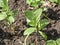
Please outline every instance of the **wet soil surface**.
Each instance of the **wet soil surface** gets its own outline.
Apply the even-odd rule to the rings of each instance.
[[[16,15],[15,20],[16,21],[12,24],[14,25],[14,30],[16,31],[12,31],[9,26],[5,21],[0,21],[0,45],[23,45],[25,37],[23,34],[24,30],[27,28],[26,24],[26,20],[24,15],[24,11],[30,8],[27,7],[30,7],[26,4],[25,0],[10,0],[9,3],[10,9],[13,10],[15,9],[19,11],[18,15]],[[53,39],[54,40],[58,38],[60,38],[60,6],[56,5],[57,6],[48,8],[48,11],[44,13],[51,19],[51,23],[46,26],[42,31],[45,32],[48,37],[48,40]],[[28,39],[27,40],[27,45],[30,45],[30,43],[34,43],[34,45],[45,45],[46,44],[46,40],[45,42],[44,40],[40,35],[36,36],[38,37],[38,44],[36,44],[36,37],[35,33],[31,35],[30,35]]]

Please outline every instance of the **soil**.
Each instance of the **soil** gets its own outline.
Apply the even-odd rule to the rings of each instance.
[[[25,10],[30,9],[28,5],[26,4],[25,0],[9,0],[9,6],[11,10],[18,10],[19,12],[17,16],[16,14],[15,21],[13,24],[14,26],[14,31],[11,30],[9,25],[4,21],[0,21],[0,45],[23,45],[25,37],[23,34],[24,30],[27,28],[26,23],[26,19],[24,15]],[[48,37],[48,40],[52,39],[55,40],[58,38],[60,38],[60,6],[58,5],[56,5],[53,7],[54,4],[51,4],[51,7],[48,7],[48,10],[44,13],[51,19],[51,23],[46,26],[42,31],[45,32]],[[37,38],[38,36],[38,40],[37,44],[36,43],[36,37],[35,33],[31,35],[30,35],[28,39],[27,40],[27,45],[31,45],[29,44],[34,43],[34,45],[40,45],[46,45],[46,41],[41,37],[43,36],[38,35]]]

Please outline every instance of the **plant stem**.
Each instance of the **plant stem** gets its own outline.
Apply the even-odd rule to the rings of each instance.
[[[10,26],[11,31],[10,29],[12,35],[13,33],[14,35],[14,27],[12,23]]]
[[[38,37],[36,36],[35,42],[36,41],[35,45],[38,45]]]
[[[28,39],[29,35],[27,35],[24,41],[24,44],[22,45],[27,45],[26,43],[27,41],[27,37]]]
[[[51,21],[51,19],[49,18],[44,14],[42,15],[45,16],[49,21],[50,23]]]
[[[50,18],[48,18],[44,13],[43,16],[44,16],[48,19],[50,20]]]
[[[36,28],[37,28],[36,33],[36,38],[35,42],[36,40],[36,45],[38,44],[38,31],[39,33],[38,29],[39,31],[38,26],[38,22]]]

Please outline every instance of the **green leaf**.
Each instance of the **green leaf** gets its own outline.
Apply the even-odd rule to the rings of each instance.
[[[36,2],[40,1],[42,0],[36,0]]]
[[[34,22],[38,23],[40,19],[40,17],[42,14],[42,9],[40,8],[41,9],[37,9],[34,13],[34,18],[33,16],[34,20],[37,20]]]
[[[30,3],[35,3],[37,1],[33,0],[26,0],[26,3],[30,5],[32,4]]]
[[[56,42],[53,40],[48,40],[46,43],[46,45],[56,45]]]
[[[31,20],[28,24],[31,26],[36,26],[36,24],[35,20]]]
[[[31,4],[31,0],[26,0],[26,3],[30,5]]]
[[[34,43],[29,44],[32,45],[34,45]]]
[[[30,20],[32,20],[32,19],[34,16],[33,12],[31,11],[26,11],[25,13],[25,17]]]
[[[11,25],[14,21],[14,17],[13,16],[9,16],[8,20]]]
[[[36,7],[34,8],[38,7],[38,4],[42,1],[40,0],[26,0],[26,3],[30,5],[31,6]]]
[[[31,7],[32,5],[35,9],[36,8],[38,7],[37,3],[31,3]]]
[[[10,16],[14,16],[12,11],[6,11],[9,17]]]
[[[35,26],[36,24],[36,22],[34,18],[33,20],[34,15],[32,11],[26,11],[25,14],[25,16],[27,20],[27,24],[31,26]]]
[[[38,9],[33,12],[31,11],[27,11],[26,10],[25,15],[27,19],[27,23],[31,26],[36,26],[40,19],[40,17],[42,13],[42,9]]]
[[[60,5],[60,0],[58,0],[58,4]]]
[[[28,19],[26,19],[28,26],[29,24],[29,22],[32,22]]]
[[[60,45],[60,39],[59,37],[56,41],[57,45]]]
[[[2,12],[1,14],[0,12],[0,21],[3,20],[7,17],[6,12]]]
[[[4,5],[3,1],[1,0],[0,1],[0,7],[3,7]]]
[[[51,0],[49,1],[54,2],[60,5],[60,0]]]
[[[9,10],[8,1],[9,0],[2,0],[4,4],[3,10],[7,10],[8,11]]]
[[[52,2],[58,2],[58,0],[49,0]]]
[[[38,25],[38,26],[40,30],[44,28],[48,23],[49,25],[49,21],[47,19],[43,19],[42,21],[41,19]]]
[[[27,28],[24,32],[24,35],[29,35],[33,33],[36,29],[37,28],[29,27],[31,28]]]
[[[47,40],[47,38],[46,34],[40,31],[39,30],[40,35],[46,40]]]
[[[42,10],[45,11],[48,9],[46,7],[42,7]]]
[[[5,6],[8,6],[8,0],[2,0]]]

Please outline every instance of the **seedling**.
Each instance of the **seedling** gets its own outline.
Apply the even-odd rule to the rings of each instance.
[[[25,16],[27,21],[27,25],[29,25],[31,26],[24,31],[24,35],[27,35],[24,41],[24,45],[26,45],[26,41],[30,34],[33,34],[31,33],[36,32],[36,33],[38,37],[38,34],[39,32],[41,36],[42,34],[42,36],[46,41],[47,39],[47,38],[46,34],[41,31],[48,23],[49,25],[49,21],[46,19],[41,19],[42,14],[43,16],[43,11],[45,11],[45,8],[41,8],[37,9],[39,4],[41,4],[45,1],[41,0],[26,0],[27,4],[29,4],[29,5],[34,7],[34,10],[30,11],[32,10],[28,10],[25,12]],[[48,17],[44,15],[44,16],[48,18]],[[37,37],[35,38],[37,39]]]
[[[32,32],[40,33],[40,35],[42,35],[45,40],[47,40],[47,36],[45,35],[46,34],[39,30],[42,30],[48,23],[49,25],[49,21],[46,19],[42,19],[41,21],[41,17],[43,10],[44,9],[40,8],[34,11],[27,11],[25,12],[25,16],[27,20],[27,24],[31,26],[32,27],[27,28],[24,33],[24,35],[28,35],[27,36],[25,40],[26,42],[26,40],[30,34],[34,33]],[[24,44],[26,45],[26,43]]]
[[[12,25],[12,23],[14,22],[14,18],[16,14],[17,16],[17,11],[15,10],[11,11],[9,8],[8,4],[8,0],[0,0],[0,9],[1,7],[0,12],[0,21],[5,20],[11,27]]]

